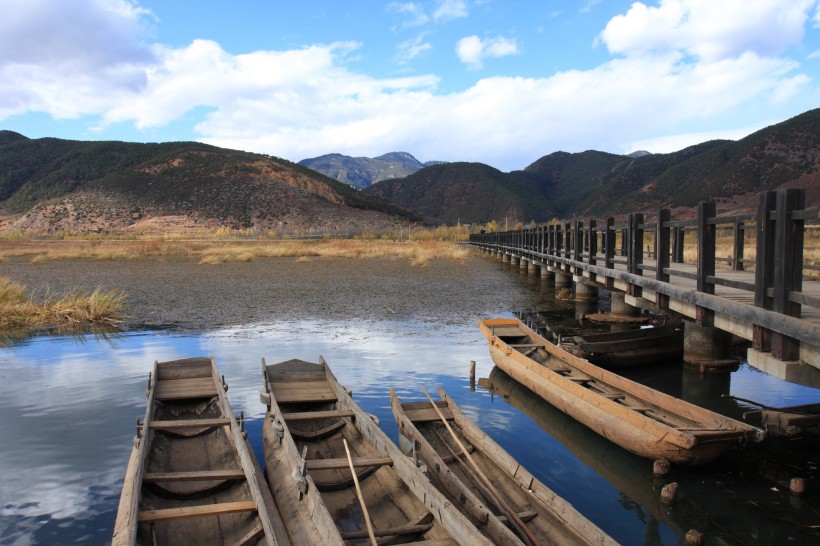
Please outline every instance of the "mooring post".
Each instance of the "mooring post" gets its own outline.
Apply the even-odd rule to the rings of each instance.
[[[470,362],[470,388],[471,392],[475,392],[475,373],[476,363],[473,359]]]

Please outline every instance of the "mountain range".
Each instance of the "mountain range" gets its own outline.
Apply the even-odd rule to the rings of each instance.
[[[357,188],[363,189],[383,180],[401,178],[414,173],[425,167],[443,162],[434,161],[423,163],[407,152],[392,152],[374,158],[362,157],[351,157],[336,153],[324,155],[299,161],[301,165],[321,173],[329,177]]]
[[[716,199],[720,213],[754,211],[757,192],[785,187],[805,187],[808,208],[820,207],[820,108],[756,132],[738,141],[712,140],[669,154],[634,153],[622,156],[593,150],[578,153],[556,152],[546,155],[522,170],[506,173],[484,164],[463,162],[422,164],[407,152],[395,152],[375,158],[351,158],[336,154],[295,163],[271,156],[224,149],[195,142],[150,143],[88,142],[50,138],[32,139],[11,131],[0,131],[0,229],[17,229],[43,233],[100,231],[133,232],[193,231],[225,226],[260,232],[379,232],[422,219],[429,223],[482,223],[490,220],[547,221],[553,218],[598,217],[636,212],[654,213],[660,207],[677,209],[676,216],[690,212],[700,200]],[[335,177],[377,181],[360,190],[303,165],[318,160],[336,166]]]

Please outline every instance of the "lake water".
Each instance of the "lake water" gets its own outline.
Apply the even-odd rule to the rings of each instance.
[[[698,468],[675,468],[663,482],[651,478],[652,462],[633,456],[557,411],[493,367],[485,342],[471,316],[461,323],[439,326],[430,321],[325,321],[313,319],[299,322],[253,324],[215,331],[181,334],[165,331],[140,332],[116,336],[43,336],[15,342],[0,349],[0,544],[20,546],[38,544],[107,544],[110,540],[122,480],[135,430],[136,417],[144,415],[146,379],[154,361],[212,354],[229,386],[229,397],[236,414],[245,412],[250,440],[260,459],[263,406],[259,401],[262,357],[271,363],[292,358],[314,361],[324,355],[340,382],[349,387],[364,410],[377,415],[385,432],[396,441],[397,430],[389,405],[388,387],[395,387],[403,401],[424,399],[420,386],[442,385],[472,419],[546,484],[622,544],[679,544],[689,528],[704,532],[708,544],[820,544],[820,502],[817,495],[818,445],[785,440],[728,452],[718,463]],[[636,380],[735,417],[751,408],[719,397],[722,392],[772,405],[788,405],[819,400],[818,391],[781,381],[744,366],[734,373],[702,376],[677,364],[635,371]],[[537,313],[537,318],[556,330],[577,328],[576,313],[590,309],[552,300],[550,288],[528,279],[522,281],[532,292],[533,308],[509,312]],[[661,485],[669,481],[680,483],[678,503],[669,507],[658,500]],[[792,475],[807,478],[808,492],[801,498],[789,494],[787,484]],[[477,361],[477,375],[493,388],[469,388],[469,361]]]

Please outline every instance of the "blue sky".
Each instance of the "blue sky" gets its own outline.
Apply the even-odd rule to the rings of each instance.
[[[817,0],[543,0],[305,1],[241,0],[0,0],[0,126],[36,138],[48,136],[82,140],[164,141],[195,140],[297,160],[333,152],[370,157],[393,151],[408,151],[421,160],[480,161],[505,171],[520,169],[553,151],[668,152],[714,138],[740,138],[758,129],[820,106],[820,7]]]

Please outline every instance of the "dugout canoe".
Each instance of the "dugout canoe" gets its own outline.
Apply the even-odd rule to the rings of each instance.
[[[673,463],[695,465],[712,461],[733,445],[743,440],[761,441],[766,433],[755,427],[729,418],[637,383],[603,369],[552,344],[517,319],[497,319],[479,320],[480,329],[489,342],[491,357],[497,366],[557,408],[623,448],[641,456],[652,459],[664,458]]]
[[[137,433],[123,484],[112,542],[113,546],[193,544],[289,545],[287,535],[256,459],[246,439],[242,424],[237,422],[227,398],[225,385],[212,358],[192,358],[156,363],[149,377],[147,409],[143,420],[137,424]]]
[[[420,469],[415,466],[381,430],[374,417],[364,412],[339,383],[322,357],[318,364],[295,359],[268,366],[263,359],[264,390],[259,394],[268,407],[263,427],[263,441],[267,479],[293,544],[321,544],[325,545],[360,544],[372,535],[380,544],[422,543],[426,545],[488,545],[492,544],[433,486]]]
[[[635,366],[675,361],[680,361],[683,355],[683,326],[674,325],[604,333],[570,336],[561,339],[560,346],[565,350],[598,366],[608,369],[622,369]]]
[[[391,406],[399,427],[399,434],[408,442],[411,456],[425,463],[431,482],[467,515],[476,526],[497,544],[607,545],[614,546],[616,542],[563,499],[538,480],[464,414],[455,402],[439,387],[439,399],[435,409],[430,401],[401,403],[395,391],[391,389]],[[518,520],[511,523],[511,511]]]

